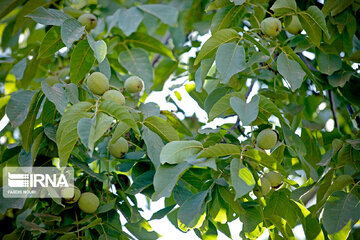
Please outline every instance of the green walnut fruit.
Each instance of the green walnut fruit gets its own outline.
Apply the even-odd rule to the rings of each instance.
[[[264,178],[260,178],[262,192],[265,196],[266,195],[271,191],[271,184],[269,180],[267,178],[263,177]]]
[[[132,76],[125,80],[124,86],[127,92],[131,93],[135,93],[139,92],[143,89],[144,85],[144,83],[142,79],[136,76]]]
[[[109,88],[109,81],[105,75],[100,72],[94,72],[88,77],[87,82],[87,84],[91,92],[95,94],[100,95],[104,94]]]
[[[110,144],[110,149],[109,149],[112,156],[116,158],[122,158],[128,151],[128,147],[129,149],[128,143],[126,139],[122,137],[121,137],[115,142]]]
[[[99,198],[94,194],[90,192],[86,192],[82,193],[79,200],[78,201],[78,205],[81,210],[85,212],[90,214],[95,212],[97,209],[99,205]]]
[[[271,17],[269,17],[265,19],[261,22],[261,31],[265,34],[270,37],[274,37],[278,35],[280,33],[281,29],[281,23],[279,19]]]
[[[275,188],[275,189],[280,187],[281,186],[283,182],[283,178],[282,174],[274,171],[271,171],[267,173],[264,175],[264,179],[265,178],[270,182],[271,186],[271,187]]]
[[[97,24],[97,20],[96,16],[92,14],[86,13],[87,14],[82,14],[78,19],[79,22],[84,26],[86,26],[86,30],[89,31],[95,28]]]
[[[266,130],[262,130],[258,135],[256,140],[257,144],[258,147],[262,149],[269,149],[273,148],[276,144],[278,140],[278,136],[277,132],[271,129],[264,129]]]
[[[71,197],[64,197],[65,196],[71,195],[68,193],[72,191],[71,188],[63,188],[61,191],[61,195],[62,195],[64,199],[66,203],[70,204],[74,203],[78,201],[81,195],[81,192],[79,188],[75,187],[74,186],[73,196]]]
[[[121,92],[116,90],[107,90],[103,95],[103,99],[106,100],[112,101],[121,105],[124,105],[125,103],[125,98]]]
[[[285,30],[292,34],[297,34],[303,30],[303,29],[299,20],[298,16],[292,16],[290,23],[285,27]]]

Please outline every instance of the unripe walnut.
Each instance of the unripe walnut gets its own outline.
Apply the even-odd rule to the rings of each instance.
[[[265,19],[261,22],[261,31],[268,36],[272,37],[276,36],[280,33],[281,29],[281,23],[279,19],[271,17],[269,17]]]
[[[260,178],[261,186],[262,191],[264,195],[267,195],[271,190],[271,184],[269,180],[267,178],[263,177],[264,178]]]
[[[283,177],[281,173],[273,171],[271,171],[267,173],[264,175],[264,179],[265,178],[270,182],[271,186],[271,187],[275,188],[275,189],[280,187],[282,185],[283,181]]]
[[[143,89],[144,85],[144,83],[142,79],[136,76],[132,76],[127,79],[126,80],[124,84],[125,90],[130,93],[135,93],[139,92]]]
[[[79,22],[84,26],[85,26],[87,31],[91,31],[90,30],[95,28],[97,24],[97,20],[96,16],[92,14],[86,13],[87,14],[82,14],[78,19]]]
[[[79,188],[75,187],[74,188],[74,193],[72,197],[65,197],[63,196],[67,196],[69,195],[68,193],[72,191],[71,188],[63,188],[61,191],[61,195],[62,195],[66,203],[70,204],[74,203],[78,201],[81,195],[81,192]]]
[[[303,30],[303,29],[299,20],[298,16],[292,16],[290,23],[285,27],[285,30],[292,34],[297,34]]]
[[[99,198],[94,194],[90,192],[86,192],[82,193],[78,202],[78,205],[81,210],[87,213],[94,213],[97,209],[99,205]]]
[[[109,89],[109,81],[105,75],[100,72],[94,72],[88,77],[87,82],[87,84],[91,92],[98,95],[102,95],[103,93]]]
[[[262,130],[258,135],[256,141],[258,147],[262,149],[269,149],[273,148],[276,144],[278,140],[278,133],[271,129],[264,129],[266,130]]]
[[[107,90],[103,95],[103,99],[106,100],[112,101],[121,105],[124,105],[125,103],[125,98],[121,92],[116,90]]]
[[[122,158],[128,151],[128,147],[129,149],[128,143],[126,139],[122,137],[120,137],[115,143],[111,143],[109,149],[112,156],[116,158]]]

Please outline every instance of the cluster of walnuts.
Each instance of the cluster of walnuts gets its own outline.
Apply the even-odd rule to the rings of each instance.
[[[282,27],[281,22],[279,19],[273,17],[269,17],[264,19],[261,23],[261,31],[266,35],[270,37],[274,37],[278,35],[280,32]],[[297,34],[303,30],[300,22],[298,16],[294,15],[296,16],[292,16],[290,22],[286,25],[285,30],[292,34]]]
[[[99,206],[99,199],[94,193],[88,192],[81,193],[80,189],[76,187],[74,187],[73,193],[73,197],[64,197],[70,195],[69,193],[73,190],[70,188],[63,188],[61,192],[61,194],[63,198],[67,204],[72,204],[77,202],[79,207],[83,212],[91,214],[95,212]]]
[[[272,188],[275,189],[279,188],[283,182],[283,177],[281,173],[273,171],[270,171],[262,176],[260,179],[260,183],[261,189],[254,189],[254,194],[257,196],[261,196],[261,192],[264,195],[268,194]],[[279,137],[278,132],[272,129],[263,129],[258,135],[256,139],[256,146],[254,149],[261,151],[269,150],[275,147],[278,141]],[[254,170],[260,170],[259,164],[257,162],[250,160],[249,163]],[[248,145],[244,147],[243,151],[253,148],[253,147]]]

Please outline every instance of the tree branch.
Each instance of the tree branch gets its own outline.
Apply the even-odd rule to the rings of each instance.
[[[336,112],[334,101],[333,94],[331,90],[329,89],[328,91],[330,104],[333,117],[334,118],[335,126],[338,129],[339,128],[338,121],[337,117]]]

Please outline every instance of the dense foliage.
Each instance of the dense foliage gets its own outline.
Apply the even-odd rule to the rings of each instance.
[[[5,239],[135,239],[156,239],[160,236],[151,229],[148,221],[165,217],[181,231],[193,230],[201,239],[215,239],[219,231],[232,238],[227,222],[242,221],[241,239],[255,239],[267,230],[271,239],[294,239],[293,227],[302,225],[306,239],[358,239],[359,235],[360,195],[360,134],[360,84],[358,64],[360,60],[360,2],[356,0],[299,1],[291,0],[138,0],[2,0],[0,4],[1,63],[0,68],[0,119],[6,115],[11,122],[1,131],[0,166],[72,166],[75,170],[75,184],[82,193],[86,192],[92,198],[68,199],[7,199],[0,196],[1,220],[1,236]],[[195,116],[179,120],[180,106],[175,113],[161,109],[154,103],[144,103],[151,92],[162,90],[166,81],[172,91],[166,100],[175,105],[182,99],[178,89],[185,86],[186,91],[208,115],[208,120],[237,116],[236,124],[223,124],[215,129],[204,128]],[[152,219],[143,219],[135,194],[142,194],[154,201],[165,201],[165,208],[153,214]],[[100,71],[105,84],[87,82],[89,74]],[[143,79],[144,90],[140,81],[124,88],[124,81],[132,75]],[[115,93],[108,97],[100,96],[110,87]],[[200,40],[206,33],[211,36],[203,45]],[[250,95],[254,86],[260,87],[255,96]],[[174,84],[170,82],[182,78],[186,80]],[[120,222],[120,214],[124,216],[125,222]],[[188,53],[195,51],[196,57]]]

